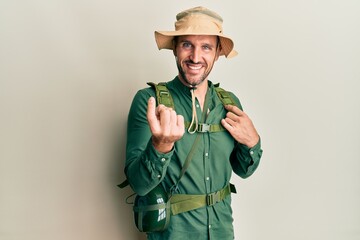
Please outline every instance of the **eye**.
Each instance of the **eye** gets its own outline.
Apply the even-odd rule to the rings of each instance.
[[[213,50],[212,49],[212,47],[211,46],[206,44],[207,45],[203,45],[203,49],[207,51]]]
[[[182,47],[188,49],[189,47],[190,49],[192,45],[190,44],[192,43],[187,42],[183,42],[182,45]]]

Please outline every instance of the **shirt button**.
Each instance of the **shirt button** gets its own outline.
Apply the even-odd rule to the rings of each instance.
[[[161,175],[156,176],[159,178],[161,178]]]
[[[206,177],[206,180],[209,181],[211,179],[208,177]]]
[[[167,159],[163,158],[162,157],[161,162],[165,162],[165,160]]]
[[[254,153],[255,152],[251,150],[250,153],[250,155],[253,155]]]
[[[211,224],[207,227],[210,229],[211,228]]]
[[[199,108],[200,107],[199,104],[196,104],[196,107]]]
[[[208,153],[205,153],[206,158],[208,155]]]

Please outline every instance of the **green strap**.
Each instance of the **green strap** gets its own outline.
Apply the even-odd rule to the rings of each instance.
[[[235,105],[236,107],[236,102],[234,100],[231,96],[230,93],[219,87],[218,83],[215,87],[216,92],[219,98],[223,104],[224,105]]]
[[[215,124],[199,123],[197,132],[203,133],[208,132],[212,133],[213,132],[219,132],[227,130],[220,124]],[[185,128],[188,129],[190,125],[190,122],[186,121],[185,124]]]
[[[185,212],[189,211],[206,206],[211,206],[217,203],[222,201],[229,195],[233,192],[236,193],[236,190],[234,184],[230,184],[225,187],[219,191],[208,194],[200,195],[178,194],[174,194],[170,200],[171,202],[171,214],[174,215]]]
[[[161,203],[152,205],[138,206],[134,206],[133,208],[134,212],[138,212],[145,211],[143,212],[149,211],[153,211],[163,209],[169,208],[170,206],[170,201],[166,202],[168,203]]]
[[[181,179],[185,173],[190,164],[193,155],[195,151],[196,147],[198,144],[200,140],[200,134],[197,134],[196,138],[188,155],[181,170],[179,177],[175,185],[171,188],[171,193],[169,194],[173,194],[174,191],[176,191],[176,189]]]
[[[179,177],[176,183],[171,187],[170,191],[170,195],[172,195],[176,190],[181,179],[185,173],[190,164],[193,155],[200,140],[201,135],[198,133],[190,151],[189,154],[188,154],[183,166]],[[201,122],[205,122],[206,118],[207,111],[210,100],[209,98],[210,98],[209,94],[207,92],[205,99],[202,115]]]
[[[163,82],[156,84],[152,82],[148,82],[147,84],[151,86],[155,89],[157,102],[159,104],[157,105],[162,104],[175,110],[174,102],[172,97],[169,91],[166,86],[166,84],[167,83]]]

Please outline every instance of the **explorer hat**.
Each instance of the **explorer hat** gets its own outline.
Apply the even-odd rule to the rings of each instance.
[[[155,37],[157,45],[159,49],[173,49],[173,39],[175,36],[192,35],[209,35],[218,36],[220,40],[221,50],[220,55],[224,55],[229,58],[236,56],[237,52],[233,48],[234,44],[232,40],[228,37],[223,34],[222,24],[223,20],[221,16],[214,12],[206,8],[200,6],[198,7],[192,8],[181,12],[176,15],[175,31],[155,31]]]

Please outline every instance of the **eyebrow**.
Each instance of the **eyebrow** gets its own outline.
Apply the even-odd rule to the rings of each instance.
[[[202,42],[201,41],[201,45],[204,46],[208,46],[213,48],[217,46],[210,43],[206,42],[204,42],[206,43]],[[185,38],[183,39],[182,39],[179,41],[177,42],[182,43],[189,43],[193,45],[193,42]]]

